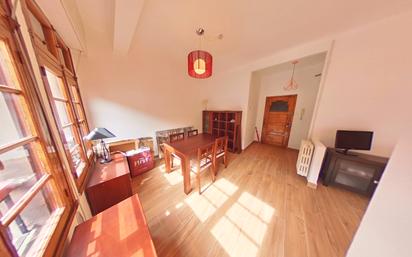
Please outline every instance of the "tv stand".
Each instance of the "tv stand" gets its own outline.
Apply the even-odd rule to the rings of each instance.
[[[355,156],[359,155],[356,153],[350,152],[348,151],[352,149],[335,149],[336,152],[346,155]]]
[[[323,179],[323,184],[327,186],[330,185],[334,185],[342,187],[355,192],[361,193],[368,196],[372,195],[377,186],[388,161],[388,158],[381,157],[360,153],[356,153],[356,155],[348,154],[347,151],[341,152],[333,148],[327,148],[326,155],[322,166],[321,175]]]

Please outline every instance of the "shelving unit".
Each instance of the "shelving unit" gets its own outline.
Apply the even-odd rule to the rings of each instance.
[[[228,150],[232,152],[241,152],[241,119],[242,111],[203,111],[203,133],[208,133],[214,136],[219,137],[224,136],[228,136]]]

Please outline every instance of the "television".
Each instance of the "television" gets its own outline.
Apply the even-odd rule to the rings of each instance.
[[[342,149],[344,154],[347,154],[348,150],[370,150],[371,148],[373,133],[372,131],[357,131],[341,130],[337,130],[336,134],[335,143],[335,148],[338,149]]]

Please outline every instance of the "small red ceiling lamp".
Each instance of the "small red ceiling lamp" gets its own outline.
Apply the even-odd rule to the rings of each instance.
[[[200,50],[194,50],[188,54],[188,75],[194,78],[202,79],[210,77],[212,74],[212,69],[213,59],[211,54],[206,51]],[[204,34],[204,29],[202,28],[198,28],[200,29],[196,30],[196,34],[200,37],[200,44],[201,42],[202,37]]]

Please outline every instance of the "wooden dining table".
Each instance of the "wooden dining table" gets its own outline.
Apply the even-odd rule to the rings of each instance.
[[[201,147],[206,147],[215,143],[215,137],[209,134],[203,133],[195,136],[190,137],[186,137],[182,140],[173,142],[168,142],[164,143],[165,165],[166,172],[169,173],[171,172],[171,153],[179,157],[181,162],[181,167],[183,175],[184,188],[184,192],[188,195],[191,191],[190,170],[191,169],[190,162],[191,158],[195,158],[197,153],[197,149]]]

